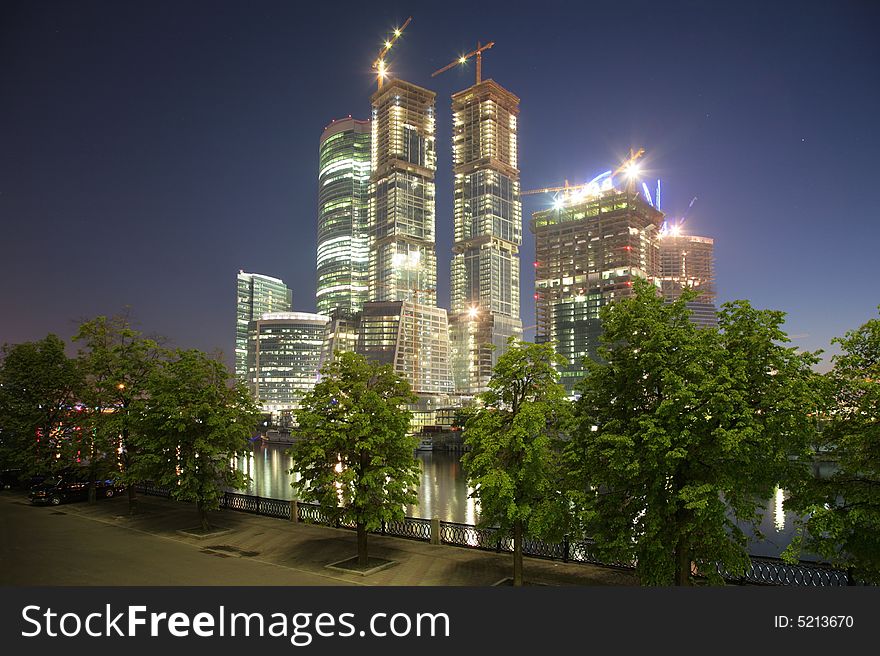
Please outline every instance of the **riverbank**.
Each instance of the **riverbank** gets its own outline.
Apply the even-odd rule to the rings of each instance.
[[[394,562],[390,567],[365,576],[327,568],[356,554],[356,534],[352,531],[298,523],[227,510],[211,513],[217,533],[200,535],[194,505],[156,497],[138,496],[138,514],[129,516],[127,498],[123,496],[89,504],[84,502],[42,507],[32,506],[22,493],[4,492],[0,497],[0,519],[8,537],[0,546],[0,556],[4,563],[1,585],[256,585],[317,585],[418,586],[494,586],[512,575],[512,556],[371,534],[369,541],[370,556]],[[525,578],[530,584],[552,586],[631,586],[637,583],[632,572],[594,566],[525,558]],[[230,562],[240,564],[253,574],[249,581],[240,570],[229,571]]]

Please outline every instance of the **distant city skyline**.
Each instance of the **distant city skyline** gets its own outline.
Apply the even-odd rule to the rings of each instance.
[[[798,348],[829,350],[829,340],[877,316],[876,254],[880,225],[869,199],[875,183],[880,93],[876,84],[878,6],[865,2],[776,4],[746,3],[727,8],[690,3],[621,2],[611,7],[583,7],[554,2],[524,6],[486,2],[457,13],[453,7],[388,3],[366,15],[361,5],[303,8],[282,2],[129,4],[86,0],[75,3],[6,2],[0,9],[0,79],[7,93],[0,111],[0,211],[6,246],[0,267],[6,309],[0,324],[0,342],[31,341],[53,332],[69,340],[80,320],[130,309],[136,324],[147,333],[166,335],[174,346],[223,351],[230,368],[234,363],[232,276],[242,269],[282,279],[292,288],[295,311],[315,312],[318,140],[333,118],[368,119],[375,78],[370,66],[386,36],[411,13],[413,20],[388,57],[391,74],[437,93],[436,257],[437,305],[449,309],[453,219],[450,97],[473,83],[473,62],[432,79],[430,72],[491,39],[496,45],[483,56],[483,79],[494,79],[521,99],[518,125],[522,189],[585,181],[620,162],[630,148],[644,147],[647,180],[663,179],[663,210],[676,218],[688,211],[685,232],[715,239],[717,304],[740,298],[788,313],[786,328]],[[523,230],[521,294],[525,339],[534,339],[534,238]],[[549,195],[523,198],[523,222],[552,202]]]

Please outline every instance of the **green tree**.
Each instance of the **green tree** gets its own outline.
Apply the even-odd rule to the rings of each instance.
[[[116,478],[127,485],[130,512],[134,512],[136,505],[135,485],[146,477],[145,472],[140,470],[136,443],[131,434],[136,426],[136,418],[133,414],[136,401],[144,398],[148,381],[158,365],[162,352],[156,341],[145,337],[133,327],[127,314],[110,317],[99,316],[82,324],[73,339],[82,343],[79,356],[86,383],[83,388],[82,399],[88,410],[89,426],[91,438],[89,444],[94,481],[101,454],[106,455],[112,463]],[[90,500],[94,500],[94,487],[90,491]]]
[[[411,414],[406,406],[416,402],[408,383],[394,372],[390,366],[368,362],[363,356],[352,353],[342,353],[322,369],[320,382],[303,398],[302,406],[296,413],[301,439],[288,451],[292,457],[292,472],[301,476],[292,484],[301,500],[319,503],[335,520],[355,522],[357,530],[359,567],[368,566],[367,531],[378,529],[383,521],[401,520],[404,516],[403,505],[417,503],[416,489],[419,479],[419,465],[414,455],[418,440],[408,433]]]
[[[151,473],[159,484],[169,488],[174,499],[195,502],[202,528],[209,530],[208,511],[219,509],[219,502],[227,489],[244,487],[248,478],[230,464],[233,458],[246,451],[259,419],[259,412],[248,391],[238,382],[233,383],[228,369],[221,361],[196,350],[177,350],[157,367],[150,377],[146,388],[147,396],[134,404],[140,416],[139,429],[132,433],[142,462],[138,469]]]
[[[70,466],[75,463],[76,443],[79,439],[76,405],[81,387],[82,376],[75,360],[65,355],[65,344],[58,336],[51,334],[39,341],[12,345],[4,344],[0,353],[0,454],[4,466],[21,468],[27,473],[47,473],[56,469]]]
[[[749,566],[747,537],[739,525],[750,525],[757,535],[761,507],[779,482],[786,479],[792,461],[801,463],[814,426],[809,415],[815,406],[812,367],[816,356],[785,346],[788,339],[780,327],[785,317],[781,312],[754,309],[744,300],[722,306],[718,328],[698,328],[689,320],[688,293],[674,303],[665,303],[651,284],[637,280],[631,296],[602,308],[603,333],[600,363],[586,361],[587,372],[576,407],[578,423],[566,455],[576,483],[573,494],[582,514],[583,528],[606,558],[636,563],[639,580],[646,585],[689,585],[694,570],[720,584],[719,565],[734,574],[743,574]]]
[[[558,516],[561,491],[559,483],[558,438],[565,419],[568,404],[554,364],[565,364],[565,358],[556,354],[551,344],[533,344],[510,338],[506,352],[499,357],[486,392],[479,396],[482,406],[474,411],[465,424],[464,443],[471,449],[462,456],[462,463],[480,506],[480,524],[499,527],[501,534],[513,536],[513,584],[520,587],[523,582],[522,537],[531,534],[547,535],[556,522],[548,521]]]
[[[798,534],[785,555],[790,559],[797,559],[802,549],[818,554],[839,566],[852,569],[853,575],[874,583],[880,583],[880,319],[871,319],[860,327],[832,341],[840,346],[841,353],[832,357],[833,369],[826,376],[829,392],[822,440],[828,451],[822,456],[836,460],[837,470],[829,478],[805,477],[786,502],[786,507],[796,511],[805,518]]]

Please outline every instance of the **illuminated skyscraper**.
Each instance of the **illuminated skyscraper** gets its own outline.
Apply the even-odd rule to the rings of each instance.
[[[349,118],[334,121],[325,129],[320,139],[317,250],[317,310],[325,315],[336,309],[355,312],[361,309],[368,296],[368,232],[367,219],[369,195],[370,157],[370,122]]]
[[[474,394],[485,391],[497,358],[505,351],[509,336],[522,337],[519,290],[520,272],[518,249],[522,242],[522,218],[517,150],[517,118],[520,99],[490,79],[453,94],[454,237],[452,265],[450,333],[455,390],[463,394]]]
[[[435,192],[434,92],[394,78],[372,95],[371,186],[368,223],[370,242],[369,273],[370,302],[365,305],[360,320],[358,350],[372,360],[393,364],[396,372],[405,378],[420,397],[419,407],[425,408],[434,403],[438,395],[450,392],[452,385],[449,369],[447,310],[436,307]]]
[[[660,265],[659,280],[664,298],[671,301],[677,299],[686,287],[698,292],[698,297],[686,304],[691,312],[691,321],[702,326],[717,326],[714,263],[714,242],[712,238],[681,234],[680,228],[674,228],[661,234],[660,243]]]
[[[264,313],[290,311],[292,306],[292,293],[282,280],[268,276],[240,271],[237,277],[237,313],[235,351],[235,374],[240,381],[247,382],[248,327],[250,322],[260,318]]]
[[[436,159],[434,135],[435,93],[401,80],[392,79],[371,96],[372,108],[371,174],[369,216],[370,255],[369,260],[369,280],[370,300],[379,301],[409,300],[436,306],[435,197],[435,182]]]
[[[656,279],[660,271],[658,235],[664,215],[652,206],[636,191],[614,189],[608,184],[591,189],[587,193],[558,199],[553,208],[533,213],[530,229],[535,236],[536,250],[535,267],[536,341],[553,342],[557,352],[567,358],[568,365],[560,369],[561,381],[569,392],[583,375],[583,357],[596,358],[601,333],[600,308],[608,303],[631,294],[634,278]]]

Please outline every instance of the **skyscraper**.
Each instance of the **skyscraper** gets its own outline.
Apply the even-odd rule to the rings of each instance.
[[[634,278],[655,279],[660,272],[658,235],[664,215],[648,203],[637,191],[613,189],[609,184],[579,195],[558,199],[553,208],[533,213],[530,228],[535,236],[536,248],[535,269],[536,341],[554,342],[557,352],[567,358],[569,364],[561,369],[561,381],[569,392],[583,375],[582,358],[595,358],[601,332],[600,307],[630,294]]]
[[[235,353],[235,374],[240,381],[247,382],[248,327],[250,322],[259,318],[266,312],[284,312],[292,310],[292,292],[280,279],[264,275],[239,271],[237,278],[237,311]]]
[[[369,277],[370,300],[379,301],[409,300],[436,306],[435,197],[435,182],[436,159],[434,135],[435,93],[401,80],[393,79],[372,95],[371,180],[370,184],[369,231],[370,242]]]
[[[474,394],[485,391],[497,358],[506,350],[507,340],[510,336],[522,337],[519,290],[520,272],[518,249],[522,242],[522,219],[517,151],[517,116],[519,112],[519,98],[491,80],[486,80],[453,95],[454,239],[452,264],[450,334],[455,390],[461,394]]]
[[[450,392],[452,385],[449,370],[447,311],[437,307],[436,288],[435,215],[435,189],[434,92],[394,78],[372,95],[371,188],[368,220],[370,241],[369,274],[370,299],[361,315],[358,350],[371,359],[393,364],[396,372],[405,378],[420,397],[420,405],[427,407],[436,395]]]
[[[691,312],[691,321],[702,326],[717,326],[717,321],[715,301],[716,297],[714,267],[714,242],[712,238],[683,234],[677,226],[660,234],[660,263],[659,280],[664,298],[671,301],[678,299],[684,289],[689,288],[697,292],[699,296],[686,304]]]
[[[369,195],[370,155],[370,123],[349,117],[333,121],[322,133],[319,150],[317,264],[317,289],[316,298],[318,312],[327,315],[336,308],[351,312],[359,311],[368,297],[368,232],[367,219]]]

